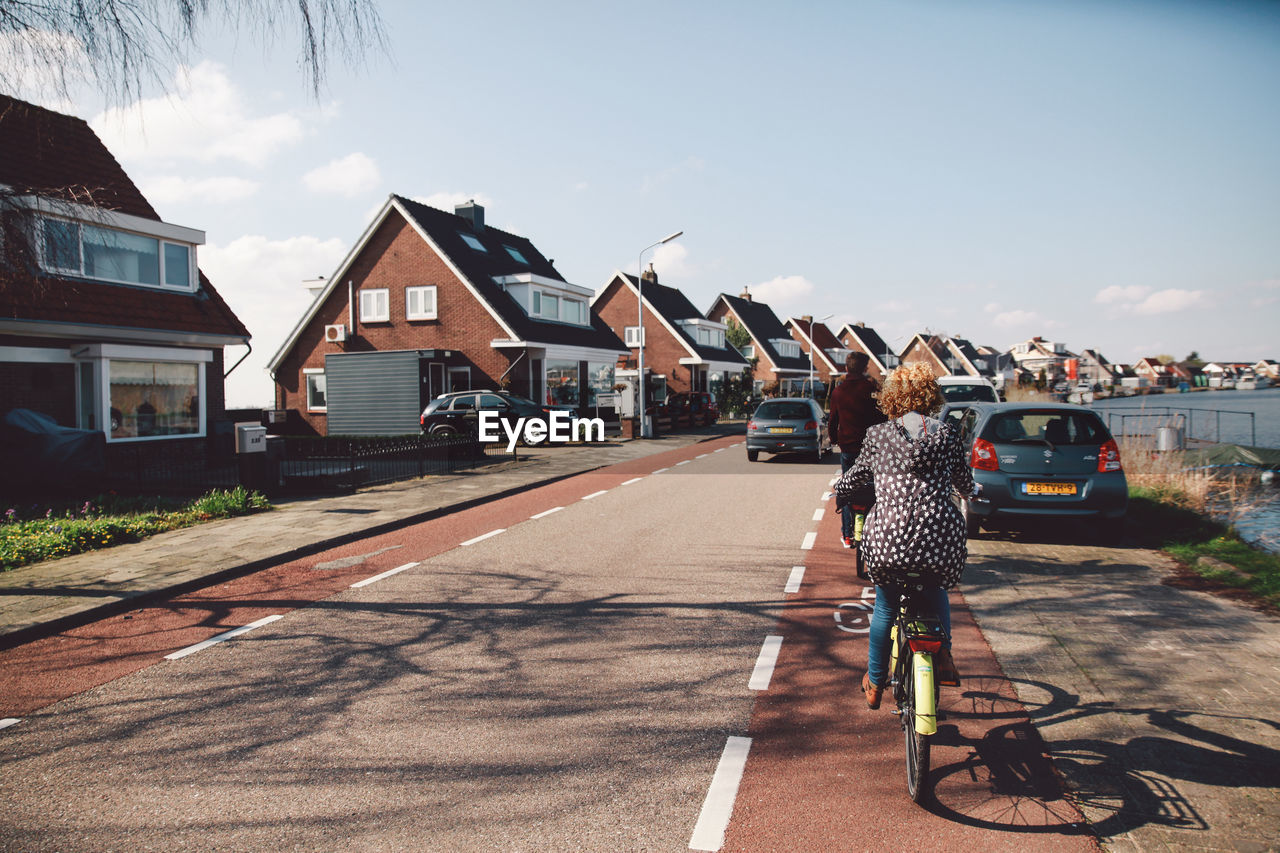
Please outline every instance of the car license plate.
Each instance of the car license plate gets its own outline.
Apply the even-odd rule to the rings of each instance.
[[[794,428],[790,427],[772,427],[768,430],[770,434],[790,434],[794,432]]]
[[[1045,483],[1032,482],[1023,484],[1023,493],[1030,495],[1075,495],[1077,492],[1077,487],[1075,483]]]

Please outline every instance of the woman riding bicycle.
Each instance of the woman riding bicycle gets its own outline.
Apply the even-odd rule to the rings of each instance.
[[[940,685],[960,683],[950,653],[950,610],[947,591],[958,583],[968,553],[963,515],[951,499],[952,488],[969,498],[979,493],[955,428],[932,417],[944,402],[932,369],[926,363],[912,363],[891,372],[879,397],[880,408],[890,421],[869,428],[859,458],[835,485],[838,508],[862,486],[874,481],[876,501],[865,521],[862,544],[867,570],[876,587],[876,601],[870,630],[868,670],[861,683],[869,709],[878,709],[886,682],[891,628],[904,593],[917,592],[932,600],[946,633],[945,646],[934,662]]]

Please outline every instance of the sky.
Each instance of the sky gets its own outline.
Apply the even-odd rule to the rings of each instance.
[[[636,271],[640,250],[677,230],[684,236],[647,254],[662,283],[679,288],[705,313],[720,293],[750,292],[781,316],[829,316],[828,326],[864,321],[899,351],[917,331],[948,334],[1004,349],[1036,335],[1121,362],[1162,354],[1220,360],[1280,359],[1280,3],[1236,0],[893,0],[889,2],[489,2],[471,5],[382,0],[388,50],[349,68],[334,60],[320,95],[313,94],[287,37],[265,47],[250,34],[208,30],[166,88],[121,105],[85,89],[59,100],[33,88],[15,94],[88,120],[165,221],[206,231],[199,265],[253,335],[251,352],[226,380],[229,407],[270,406],[274,391],[265,367],[310,303],[302,280],[331,275],[392,192],[448,210],[470,198],[484,205],[487,223],[529,238],[570,282],[600,290],[616,270]],[[247,352],[231,346],[228,367]]]

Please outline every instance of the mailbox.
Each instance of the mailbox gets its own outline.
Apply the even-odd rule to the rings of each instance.
[[[264,453],[266,449],[266,438],[267,428],[257,423],[251,422],[235,424],[236,438],[236,450],[237,454],[256,453]]]

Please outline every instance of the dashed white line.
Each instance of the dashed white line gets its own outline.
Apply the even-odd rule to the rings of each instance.
[[[558,506],[531,516],[530,519],[540,519],[556,512],[563,510],[564,506]]]
[[[656,475],[667,471],[671,469],[669,467],[665,467],[651,472]]]
[[[783,592],[790,594],[798,592],[800,588],[805,570],[805,566],[794,566],[791,572]]]
[[[783,640],[783,636],[773,635],[767,635],[763,644],[748,685],[749,689],[759,691],[767,690],[778,658]]]
[[[414,567],[418,565],[418,562],[411,562],[349,585],[353,588],[360,588],[366,586]]]
[[[703,458],[709,455],[710,454],[704,453],[700,454],[699,454],[694,458],[698,459]]]
[[[751,745],[751,738],[733,736],[728,738],[706,796],[689,845],[689,849],[703,851],[717,851],[723,846],[724,838]]]
[[[676,464],[677,466],[689,464],[692,460],[684,460],[677,463]]]
[[[472,545],[489,538],[505,532],[505,528],[490,531],[484,534],[465,541],[459,544],[463,547]]]
[[[14,725],[22,721],[20,718],[5,718],[0,720],[0,730]]]
[[[824,513],[824,508],[819,508],[814,511],[813,521],[821,521],[823,517]]]
[[[829,501],[833,494],[832,492],[824,492],[821,499],[825,502],[825,501]]]
[[[619,484],[624,486],[636,483],[641,481],[644,477],[636,477]]]
[[[817,534],[816,531],[811,531],[806,533],[801,546],[802,550],[811,550],[815,543]]]
[[[581,500],[590,500],[600,496],[606,494],[608,490],[601,490],[585,496]]]
[[[712,452],[716,453],[723,452],[728,448],[722,447],[718,448],[717,448]]]
[[[176,660],[202,650],[283,618],[282,613],[265,617],[256,621],[215,636],[209,639],[165,656],[165,660]]]

